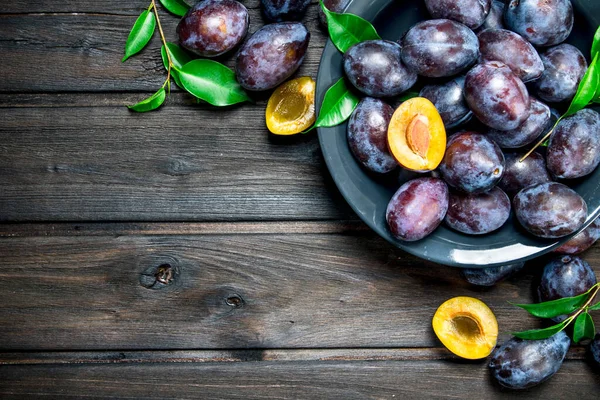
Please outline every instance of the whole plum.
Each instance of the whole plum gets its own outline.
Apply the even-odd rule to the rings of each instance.
[[[272,22],[291,21],[300,20],[304,14],[311,0],[261,0],[263,14],[265,15],[266,19]]]
[[[505,162],[503,154],[499,147],[492,141],[484,135],[473,132],[461,132],[449,137],[444,158],[438,169],[444,180],[452,187],[467,193],[480,193],[491,189],[501,180],[504,170]]]
[[[584,230],[575,236],[567,242],[556,249],[555,252],[573,255],[582,253],[591,247],[600,237],[600,218],[597,218],[594,222]]]
[[[491,0],[425,0],[425,4],[432,17],[438,19],[443,18],[453,20],[461,23],[472,29],[475,29],[482,25],[490,11],[491,5]]]
[[[386,218],[390,231],[396,238],[406,241],[414,241],[422,239],[434,231],[442,222],[448,208],[449,191],[447,186],[441,179],[433,178],[417,178],[402,185],[389,202],[386,213]]]
[[[544,65],[539,55],[533,46],[519,35],[513,32],[503,29],[489,29],[479,33],[478,36],[481,56],[481,60],[486,61],[499,61],[505,64],[524,82],[534,80],[541,76],[544,70]]]
[[[586,59],[580,51],[575,47],[569,44],[561,44],[561,45],[553,47],[544,52],[541,56],[545,69],[540,78],[533,85],[538,96],[542,99],[549,102],[559,102],[571,100],[577,92],[578,86],[586,71],[588,66]]]
[[[225,53],[237,46],[247,33],[249,21],[247,8],[236,0],[205,0],[192,7],[181,20],[176,29],[181,46],[187,50],[202,57],[215,57]]]
[[[594,340],[590,343],[590,348],[589,348],[591,359],[595,367],[600,370],[600,333],[595,336]]]
[[[471,118],[472,114],[465,101],[464,96],[464,87],[465,77],[458,77],[444,84],[432,85],[425,85],[418,96],[426,98],[434,104],[440,115],[444,123],[446,128],[453,128],[467,121]]]
[[[260,91],[272,89],[280,84],[292,75],[302,63],[309,44],[310,34],[303,24],[296,22],[288,22],[267,25],[255,32],[239,51],[236,60],[236,76],[241,86],[252,91]]]
[[[530,104],[530,99],[526,88],[522,81],[505,64],[498,61],[488,61],[477,65],[467,73],[465,84],[465,98],[470,108],[479,120],[493,129],[506,131],[518,128],[529,116]]]
[[[543,156],[537,152],[533,152],[524,161],[520,161],[525,154],[515,153],[505,153],[505,169],[504,174],[498,186],[511,196],[525,188],[531,186],[552,181],[551,177],[546,168],[546,164]]]
[[[530,96],[530,108],[528,117],[520,126],[515,129],[504,131],[492,129],[486,134],[501,147],[511,149],[523,147],[535,141],[541,135],[547,132],[552,127],[551,122],[552,117],[550,108],[545,104]]]
[[[553,376],[560,368],[572,341],[563,330],[549,338],[541,340],[525,340],[517,338],[512,338],[495,350],[489,365],[492,375],[502,386],[512,389],[526,389],[538,385]]]
[[[327,9],[330,11],[338,13],[342,13],[350,2],[350,0],[322,0]],[[320,22],[325,26],[327,26],[327,20],[325,14],[320,6],[318,9],[319,17]]]
[[[508,219],[511,207],[509,198],[500,188],[495,187],[486,192],[477,194],[468,194],[457,192],[450,193],[449,206],[445,219],[446,224],[451,228],[463,233],[473,235],[479,235],[488,233],[499,229]]]
[[[381,40],[370,40],[358,43],[347,50],[343,57],[343,65],[346,75],[352,84],[360,91],[372,97],[389,97],[399,95],[414,85],[417,79],[417,75],[406,67],[400,59],[401,49],[400,45],[394,42]]]
[[[486,29],[503,29],[504,27],[503,19],[504,11],[506,6],[504,2],[496,0],[493,0],[491,6],[489,13],[483,24],[479,27],[477,31],[482,31]]]
[[[564,41],[569,35],[573,27],[574,20],[573,7],[570,0],[511,0],[508,4],[504,14],[506,26],[511,30],[519,34],[536,46],[550,46],[558,44]]]
[[[594,171],[600,162],[600,114],[591,109],[583,109],[559,122],[551,136],[547,151],[547,163],[549,171],[558,178],[571,179],[585,176]]]
[[[471,284],[477,286],[490,287],[507,278],[519,272],[524,267],[525,263],[518,263],[516,264],[512,264],[488,268],[467,268],[462,270],[462,274],[466,281]]]
[[[554,182],[548,182],[528,187],[517,193],[513,200],[513,204],[516,216],[521,225],[529,232],[538,237],[555,239],[566,236],[575,232],[584,224],[588,213],[587,205],[581,196],[565,185]]]
[[[410,69],[423,76],[430,77],[446,77],[455,75],[466,69],[475,63],[479,55],[479,47],[477,36],[469,28],[462,24],[446,19],[438,19],[419,22],[410,29],[402,40],[402,60]]]
[[[541,302],[560,299],[566,297],[573,297],[587,292],[597,281],[594,271],[586,261],[576,256],[564,255],[553,259],[546,265],[543,271],[538,289],[538,295]],[[559,317],[551,318],[556,322],[562,321],[568,317],[564,315]]]
[[[374,172],[381,173],[387,173],[397,168],[398,164],[389,152],[387,144],[387,136],[388,126],[394,112],[393,108],[381,100],[367,97],[361,100],[349,120],[347,132],[348,142],[350,149],[357,160],[366,168]]]

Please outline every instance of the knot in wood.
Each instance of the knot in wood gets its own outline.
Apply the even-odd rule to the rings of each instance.
[[[244,303],[244,300],[238,295],[236,294],[228,296],[225,301],[228,306],[235,308],[239,308],[243,307]]]

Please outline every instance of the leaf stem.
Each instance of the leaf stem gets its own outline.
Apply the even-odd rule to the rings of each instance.
[[[551,136],[559,122],[563,119],[562,115],[556,122],[550,131],[531,149],[518,161],[522,162],[526,159],[540,146]]]
[[[151,0],[151,6],[150,6],[153,10],[155,15],[159,32],[161,39],[166,51],[168,62],[167,77],[165,82],[162,87],[164,88],[170,81],[171,75],[171,69],[174,65],[172,61],[170,53],[167,46],[167,42],[163,31],[160,19],[158,13],[156,5],[155,0]]]
[[[586,302],[573,316],[569,317],[569,323],[574,319],[578,317],[581,313],[585,311],[587,307],[591,304],[600,290],[600,284],[597,283],[595,286],[595,290],[594,291]]]

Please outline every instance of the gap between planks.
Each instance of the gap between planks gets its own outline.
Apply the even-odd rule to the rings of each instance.
[[[229,350],[182,350],[160,351],[101,351],[67,352],[0,352],[0,365],[80,364],[121,364],[144,363],[197,363],[220,362],[247,362],[272,361],[283,362],[316,361],[324,362],[329,361],[427,361],[450,360],[478,363],[482,360],[469,361],[460,359],[444,348],[378,348],[370,349],[251,349]],[[578,346],[570,349],[567,355],[566,360],[584,360],[586,356],[586,348]]]
[[[357,221],[276,221],[272,222],[188,222],[169,223],[151,222],[131,222],[49,223],[0,223],[0,238],[23,237],[95,236],[145,236],[208,235],[291,234],[350,234],[370,232],[369,228],[361,222]]]

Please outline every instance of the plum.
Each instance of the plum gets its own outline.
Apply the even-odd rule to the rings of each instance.
[[[417,241],[432,233],[442,222],[448,208],[449,191],[447,186],[441,179],[433,178],[418,178],[407,182],[400,187],[389,202],[386,213],[386,218],[391,234],[402,241]]]
[[[529,116],[530,98],[526,88],[522,81],[516,76],[508,66],[498,61],[486,61],[472,68],[466,75],[465,88],[465,97],[468,105],[479,120],[493,129],[505,131],[518,128]]]
[[[350,2],[350,0],[323,0],[324,4],[328,10],[333,12],[342,13]],[[325,26],[327,26],[327,20],[325,14],[321,8],[322,7],[318,7],[319,19],[321,23]]]
[[[596,368],[596,369],[600,370],[600,333],[595,336],[594,340],[590,343],[590,347],[589,348],[591,360]]]
[[[393,108],[381,100],[367,97],[361,100],[349,120],[347,131],[348,142],[350,149],[357,160],[365,167],[373,172],[382,173],[390,172],[399,166],[388,150],[387,141],[388,126],[394,112]]]
[[[176,29],[181,46],[187,50],[202,57],[216,57],[229,51],[239,44],[248,31],[248,11],[244,5],[234,0],[205,0],[192,7],[181,20]]]
[[[553,376],[560,368],[572,341],[563,330],[549,338],[541,340],[525,340],[517,338],[512,338],[495,350],[489,365],[492,375],[502,386],[512,389],[526,389],[538,385]]]
[[[489,29],[479,33],[478,36],[481,56],[481,60],[486,61],[499,61],[507,65],[524,83],[539,78],[544,70],[544,65],[539,55],[533,46],[519,35],[513,32],[503,29]]]
[[[267,20],[274,22],[291,21],[300,20],[305,13],[307,8],[312,0],[261,0],[263,14]]]
[[[477,31],[482,31],[486,29],[504,29],[503,16],[506,5],[502,1],[492,0],[491,7],[489,13],[483,24],[479,27]]]
[[[381,40],[369,40],[358,43],[347,50],[343,57],[343,65],[346,75],[352,84],[360,91],[371,97],[389,97],[399,95],[414,85],[417,79],[417,75],[406,67],[400,59],[401,49],[400,45],[394,42]]]
[[[536,46],[550,46],[558,44],[564,41],[572,31],[574,20],[573,7],[570,0],[511,0],[508,4],[504,16],[505,24],[511,30],[519,34]]]
[[[580,51],[575,47],[569,44],[563,44],[549,49],[540,56],[545,68],[541,76],[533,85],[536,94],[542,99],[549,102],[559,102],[571,100],[577,92],[578,86],[586,71],[588,66],[586,59]]]
[[[449,200],[449,207],[445,219],[445,223],[451,228],[463,233],[474,235],[479,235],[488,233],[499,229],[507,220],[510,214],[510,201],[507,195],[497,186],[486,192],[475,194],[468,194],[457,192],[451,192]]]
[[[530,105],[529,116],[524,122],[515,129],[503,131],[492,129],[486,134],[502,148],[506,148],[511,149],[523,147],[533,142],[539,137],[549,131],[553,125],[551,123],[552,117],[550,108],[545,104],[530,96]]]
[[[432,17],[438,19],[443,18],[453,20],[462,23],[472,29],[475,29],[482,25],[490,11],[491,5],[491,0],[425,0],[425,4]]]
[[[584,230],[559,247],[555,249],[555,252],[573,255],[582,253],[591,247],[600,237],[600,218],[597,218],[593,223]]]
[[[444,123],[446,128],[453,128],[467,121],[471,118],[472,114],[464,99],[464,87],[465,77],[458,77],[444,84],[426,85],[421,91],[419,96],[426,98],[434,104],[438,111]]]
[[[248,90],[255,91],[262,91],[274,88],[291,76],[299,67],[303,61],[309,44],[310,34],[303,24],[296,22],[285,22],[267,25],[255,32],[241,48],[236,59],[236,76],[241,86]]]
[[[592,109],[583,109],[559,122],[551,136],[547,151],[547,165],[550,172],[558,178],[571,179],[585,176],[594,171],[600,162],[600,114]]]
[[[586,261],[576,256],[564,255],[552,259],[545,267],[543,271],[538,289],[538,295],[540,302],[555,300],[566,297],[573,297],[587,292],[597,281],[594,271]],[[551,319],[556,322],[560,322],[567,318],[566,314]]]
[[[505,153],[505,169],[504,174],[498,186],[511,196],[525,188],[531,186],[552,181],[551,177],[546,168],[544,157],[539,152],[533,152],[524,161],[520,161],[525,154],[517,153]]]
[[[517,193],[513,200],[513,204],[516,216],[521,225],[529,232],[538,237],[554,239],[569,235],[577,231],[585,222],[588,211],[587,205],[583,198],[573,190],[563,184],[552,182],[548,182],[528,187]]]
[[[473,132],[462,132],[451,136],[448,142],[444,158],[438,169],[444,180],[452,187],[467,193],[480,193],[489,190],[499,182],[503,175],[505,162],[502,152],[495,143],[482,134]]]
[[[525,263],[517,263],[515,264],[510,264],[497,267],[487,268],[467,268],[462,270],[462,274],[466,281],[471,284],[477,286],[490,287],[507,278],[519,272],[524,267]]]
[[[402,40],[402,60],[410,69],[423,76],[430,77],[446,77],[455,75],[466,69],[475,63],[479,55],[479,47],[477,36],[465,25],[446,19],[437,19],[417,23],[407,33]]]

